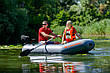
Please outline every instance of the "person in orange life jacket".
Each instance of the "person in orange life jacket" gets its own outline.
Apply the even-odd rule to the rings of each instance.
[[[47,28],[48,24],[47,21],[43,21],[42,24],[43,24],[41,28],[39,29],[39,33],[38,42],[44,42],[48,40],[48,38],[51,38],[60,37],[60,35],[56,35],[55,32],[54,34],[50,28]],[[59,44],[59,42],[51,41],[49,41],[45,44]],[[50,36],[50,34],[51,34],[51,35]]]
[[[69,20],[68,22],[67,20],[66,27],[64,30],[62,40],[62,44],[70,42],[75,40],[76,39],[76,35],[79,39],[80,37],[77,32],[75,28],[72,26],[72,22]]]

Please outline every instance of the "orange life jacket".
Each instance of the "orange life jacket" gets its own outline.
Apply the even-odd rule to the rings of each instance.
[[[75,40],[76,38],[75,34],[76,34],[76,32],[75,28],[73,27],[70,28],[72,29],[67,29],[65,32],[65,33],[64,37],[65,41],[70,42]],[[73,31],[75,30],[75,32]]]

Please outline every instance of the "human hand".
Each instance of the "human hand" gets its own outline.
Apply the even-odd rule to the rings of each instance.
[[[55,36],[51,36],[51,38],[55,39],[57,37]]]
[[[61,42],[61,44],[64,44],[64,42]]]
[[[55,36],[52,38],[55,39],[57,37]]]
[[[64,44],[68,42],[64,41],[60,44]]]
[[[41,45],[42,44],[46,43],[46,41],[41,41]]]
[[[76,35],[79,40],[81,38],[80,33],[77,33]]]
[[[58,35],[56,36],[62,38],[62,36],[60,35]]]

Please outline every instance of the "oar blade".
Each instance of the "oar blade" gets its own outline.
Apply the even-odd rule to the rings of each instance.
[[[28,49],[26,50],[25,50],[19,54],[21,55],[19,56],[26,56],[32,51]]]

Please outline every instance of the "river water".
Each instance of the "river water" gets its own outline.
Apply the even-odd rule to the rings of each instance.
[[[110,40],[94,40],[95,42],[95,46],[94,50],[93,50],[89,52],[91,54],[84,54],[68,55],[63,55],[59,54],[57,55],[55,54],[51,55],[47,54],[35,55],[30,55],[27,57],[19,57],[18,53],[22,52],[19,50],[15,50],[19,52],[17,53],[16,54],[14,49],[13,51],[7,50],[0,50],[1,51],[0,54],[0,73],[110,73]]]

